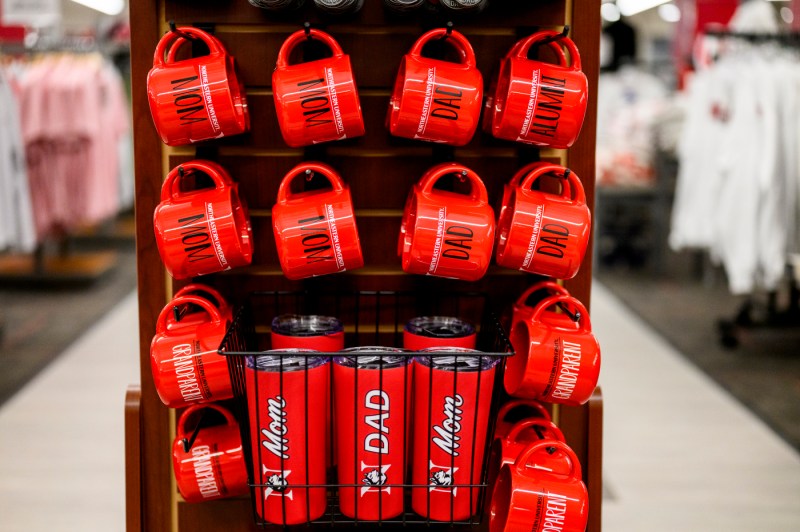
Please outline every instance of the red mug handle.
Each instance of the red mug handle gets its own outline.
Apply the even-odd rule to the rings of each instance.
[[[546,289],[550,291],[552,295],[569,295],[568,291],[562,286],[553,281],[543,281],[533,285],[523,292],[516,301],[516,305],[519,307],[527,307],[526,302],[530,295],[537,291]]]
[[[330,35],[322,31],[314,29],[309,29],[307,35],[306,30],[299,30],[289,36],[282,45],[279,51],[276,63],[276,68],[285,68],[289,66],[289,57],[294,48],[307,39],[311,39],[321,41],[329,47],[334,57],[339,57],[345,54],[336,40]]]
[[[167,55],[166,64],[170,64],[175,62],[178,52],[183,45],[188,40],[180,36],[175,42],[169,49]],[[217,45],[220,48],[221,52],[227,54],[227,52],[221,42],[214,36],[209,34],[209,36]]]
[[[568,295],[554,295],[543,300],[535,307],[530,319],[531,322],[538,322],[544,310],[559,303],[567,303],[575,308],[580,314],[580,318],[578,322],[582,330],[590,333],[592,329],[589,314],[585,306],[578,300],[572,296]]]
[[[177,49],[185,43],[186,39],[180,36],[179,32],[185,34],[196,37],[204,42],[208,47],[210,52],[209,55],[213,56],[225,54],[225,51],[217,40],[207,33],[197,28],[188,26],[179,28],[174,32],[170,31],[162,37],[157,46],[154,55],[153,66],[162,66],[173,62],[177,53]],[[165,52],[169,52],[166,62],[164,56]]]
[[[548,449],[556,448],[556,450],[561,451],[565,456],[570,466],[570,470],[567,476],[576,480],[581,480],[582,475],[581,466],[573,450],[563,442],[551,440],[549,441],[542,441],[534,442],[527,446],[519,455],[514,463],[515,472],[522,476],[526,476],[526,471],[529,460],[533,454],[540,452],[544,452],[551,455]]]
[[[562,166],[554,164],[545,164],[537,167],[530,171],[520,182],[519,187],[526,190],[530,190],[535,181],[540,177],[550,173],[554,173],[565,178],[569,186],[562,186],[561,196],[567,198],[577,205],[584,205],[586,202],[585,192],[581,182],[576,174]]]
[[[159,315],[156,326],[156,333],[162,333],[166,331],[168,322],[173,313],[173,307],[180,305],[193,304],[199,306],[209,314],[214,325],[222,325],[222,318],[218,308],[210,302],[204,298],[192,295],[184,295],[175,298],[167,305],[162,310]]]
[[[522,431],[528,428],[537,426],[551,431],[555,437],[551,439],[564,442],[565,438],[562,432],[553,422],[548,419],[537,418],[529,419],[531,418],[518,421],[511,429],[506,437],[506,442],[510,444],[513,443],[517,443],[517,439]]]
[[[457,163],[445,163],[432,168],[425,174],[418,184],[422,194],[433,194],[433,186],[444,176],[456,173],[464,175],[471,183],[470,197],[477,202],[488,203],[488,194],[485,185],[478,175],[472,170],[464,166]]]
[[[581,61],[578,49],[574,42],[569,37],[561,37],[558,42],[550,44],[556,44],[560,41],[566,47],[570,54],[571,66],[567,65],[566,58],[563,52],[559,55],[559,62],[560,66],[577,71],[581,71]],[[516,57],[522,59],[526,59],[530,49],[535,43],[550,37],[560,36],[559,32],[552,30],[544,30],[535,33],[524,39],[521,45],[516,50]]]
[[[211,409],[215,410],[224,416],[228,426],[236,427],[237,423],[232,413],[228,410],[218,405],[212,403],[210,404],[195,404],[188,407],[182,414],[177,424],[176,431],[176,438],[180,439],[187,436],[186,427],[185,428],[186,422],[191,416],[193,414],[199,410],[207,409]]]
[[[433,39],[446,37],[449,40],[454,43],[461,56],[461,64],[471,68],[476,67],[476,61],[474,51],[471,45],[465,36],[457,31],[452,31],[448,36],[446,28],[438,28],[429,31],[422,35],[414,44],[408,54],[415,57],[420,57],[424,46]]]
[[[199,292],[204,292],[211,295],[217,302],[215,306],[219,308],[227,304],[227,303],[221,293],[211,286],[201,284],[193,283],[182,288],[176,293],[174,295],[174,299],[186,295],[195,295]]]
[[[516,399],[507,402],[499,409],[497,419],[503,421],[509,412],[514,409],[521,406],[527,406],[537,411],[540,415],[542,419],[550,420],[550,413],[537,401],[521,399]]]
[[[296,166],[287,173],[280,184],[277,196],[277,203],[284,203],[290,199],[292,195],[290,188],[291,182],[301,174],[309,171],[315,173],[325,176],[331,184],[334,192],[341,193],[345,188],[344,184],[338,173],[330,166],[326,164],[318,162],[305,162]]]
[[[181,196],[180,185],[181,177],[181,169],[183,169],[183,176],[187,176],[194,171],[198,171],[206,174],[212,179],[217,189],[222,190],[229,186],[230,179],[224,169],[219,165],[211,161],[199,160],[194,160],[173,168],[168,175],[162,186],[161,195],[161,201],[174,200]]]
[[[556,42],[551,42],[546,45],[555,53],[560,65],[567,65],[567,59],[563,48]],[[517,41],[507,53],[505,58],[510,58],[516,55],[522,46],[527,43],[528,38]],[[523,58],[527,58],[527,50],[523,57]],[[531,48],[528,45],[528,50]]]

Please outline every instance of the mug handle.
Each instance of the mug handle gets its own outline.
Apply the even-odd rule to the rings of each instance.
[[[514,187],[519,186],[520,181],[529,173],[543,165],[550,164],[542,161],[536,161],[526,165],[517,171],[509,181],[508,186]],[[561,193],[571,195],[571,190],[569,181],[562,183],[565,190]]]
[[[516,301],[516,306],[521,307],[527,307],[526,301],[533,293],[542,290],[548,290],[552,293],[549,295],[569,295],[569,292],[562,286],[553,281],[543,281],[533,285],[523,292]]]
[[[515,399],[504,404],[498,411],[497,419],[503,421],[510,411],[518,407],[525,406],[529,407],[537,411],[542,419],[550,420],[550,414],[538,401],[521,399]]]
[[[585,306],[577,299],[570,295],[554,295],[543,300],[535,307],[530,319],[531,322],[538,322],[544,310],[559,303],[567,303],[573,306],[580,314],[580,318],[578,322],[582,330],[590,333],[592,329],[589,314]]]
[[[296,46],[307,39],[314,39],[321,41],[329,47],[333,54],[333,57],[339,57],[345,54],[336,40],[330,35],[322,31],[314,29],[309,29],[307,35],[305,30],[299,30],[289,36],[282,45],[279,51],[276,63],[276,68],[284,68],[289,66],[289,56]]]
[[[561,47],[557,44],[560,40],[570,53],[571,67],[567,63],[566,58],[562,50],[559,56],[559,65],[577,71],[581,71],[581,61],[578,49],[574,42],[568,37],[562,37],[558,41],[549,44],[556,44],[559,48]],[[522,59],[526,59],[532,45],[539,41],[549,37],[554,37],[561,34],[553,30],[544,30],[535,33],[526,38],[516,51],[516,57]]]
[[[161,333],[165,332],[167,328],[167,323],[173,312],[173,307],[186,304],[194,304],[204,309],[210,316],[214,325],[218,325],[222,324],[222,318],[218,308],[204,298],[193,295],[184,295],[175,298],[163,308],[159,315],[156,326],[156,332]]]
[[[506,437],[506,443],[517,443],[517,438],[523,430],[536,426],[549,430],[553,433],[555,437],[550,439],[563,442],[565,438],[562,432],[553,422],[548,419],[535,418],[531,419],[530,418],[519,421],[515,424]]]
[[[175,62],[177,54],[181,47],[188,40],[183,37],[179,37],[175,42],[170,48],[167,54],[166,64],[170,64]],[[214,41],[220,49],[222,53],[227,54],[227,52],[221,42],[217,38],[210,34],[209,33],[209,37]]]
[[[217,40],[207,33],[197,28],[188,26],[178,28],[176,32],[171,31],[164,35],[159,42],[154,53],[153,66],[163,66],[170,63],[174,60],[176,52],[172,48],[178,48],[184,44],[186,40],[178,34],[178,31],[195,37],[200,39],[208,46],[211,56],[222,55],[225,51]],[[168,58],[165,62],[164,55],[168,51]]]
[[[554,173],[566,179],[569,186],[562,185],[561,196],[569,199],[577,205],[584,205],[586,202],[585,192],[581,182],[577,175],[573,172],[562,166],[554,164],[545,164],[537,167],[530,171],[520,182],[519,187],[526,190],[530,190],[534,182],[540,177],[549,173]]]
[[[305,162],[299,164],[289,171],[283,179],[280,184],[277,196],[277,203],[282,203],[288,201],[292,195],[290,188],[291,182],[297,177],[303,173],[309,171],[320,174],[327,178],[333,187],[333,191],[338,193],[345,190],[344,184],[338,173],[330,166],[324,163],[316,162]]]
[[[445,38],[453,40],[461,56],[461,64],[470,68],[474,68],[476,64],[475,54],[471,45],[464,35],[457,31],[452,31],[448,36],[446,28],[438,28],[429,31],[422,35],[414,44],[408,54],[414,57],[420,57],[425,44],[436,38]]]
[[[484,183],[474,171],[464,166],[457,163],[444,163],[430,169],[423,177],[419,183],[421,193],[426,194],[432,194],[434,185],[443,177],[450,174],[458,173],[463,175],[471,181],[471,185],[470,196],[473,200],[485,203],[488,203],[488,195]]]
[[[209,403],[207,404],[194,404],[188,407],[181,415],[176,427],[176,438],[180,439],[187,436],[186,429],[186,422],[191,416],[193,414],[199,410],[207,409],[211,409],[215,410],[224,416],[228,426],[238,426],[238,425],[232,413],[228,410],[216,404]]]
[[[567,59],[563,48],[556,42],[551,42],[546,45],[555,53],[560,65],[567,65]],[[506,54],[505,58],[511,58],[512,56],[516,56],[521,47],[526,43],[528,38],[524,38],[516,42]],[[522,58],[527,59],[528,51],[527,50]],[[530,49],[529,45],[528,50]]]
[[[227,302],[219,291],[210,286],[196,283],[192,283],[180,289],[178,292],[174,294],[173,298],[177,298],[186,295],[196,295],[200,292],[204,292],[211,295],[217,302],[215,306],[219,308],[227,306]]]
[[[573,450],[563,442],[551,440],[552,441],[542,441],[534,442],[527,446],[520,454],[514,463],[514,467],[518,475],[525,476],[528,462],[532,455],[539,452],[544,452],[550,455],[548,449],[555,448],[564,454],[570,466],[570,470],[567,476],[576,480],[581,480],[582,476],[581,466]]]
[[[175,200],[182,195],[179,186],[181,178],[181,168],[184,172],[184,176],[188,175],[194,171],[199,171],[209,176],[214,182],[216,188],[222,190],[231,185],[232,182],[226,171],[219,165],[211,161],[201,160],[194,160],[173,168],[168,175],[162,186],[161,193],[161,201]]]

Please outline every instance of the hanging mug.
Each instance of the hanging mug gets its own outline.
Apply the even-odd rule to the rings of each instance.
[[[244,133],[249,129],[249,114],[244,91],[237,77],[233,59],[218,40],[202,30],[192,27],[180,27],[174,32],[169,32],[162,37],[155,50],[153,65],[147,77],[148,101],[156,129],[163,142],[170,146],[177,146]],[[177,50],[188,41],[180,35],[186,35],[203,41],[211,51],[205,56],[177,61]]]
[[[551,417],[549,411],[540,403],[533,400],[515,399],[507,402],[502,405],[498,412],[494,435],[495,439],[499,439],[504,438],[515,424],[510,418],[514,418],[509,414],[526,409],[527,411],[524,417],[516,419],[541,419],[550,421]]]
[[[513,324],[510,338],[515,354],[507,359],[504,377],[505,390],[513,396],[575,406],[587,402],[595,389],[599,376],[601,357],[599,342],[591,331],[589,315],[582,303],[571,296],[560,295],[547,298],[537,305],[530,318]],[[552,318],[545,310],[557,304],[565,306],[574,315],[580,318],[575,322]]]
[[[363,266],[363,260],[350,191],[336,171],[326,164],[315,162],[306,162],[298,165],[287,173],[279,187],[277,201],[272,210],[273,228],[281,267],[286,277],[294,280],[357,269]],[[299,175],[309,176],[316,173],[324,176],[330,183],[332,188],[299,193],[291,193],[291,184]]]
[[[574,173],[558,165],[543,165],[530,172],[511,193],[503,217],[498,221],[497,263],[501,266],[560,279],[569,279],[577,274],[586,251],[590,235],[591,217],[581,182]],[[554,194],[530,189],[540,177],[553,173],[562,177],[562,182],[568,182],[570,186],[562,186],[561,194]]]
[[[512,312],[511,323],[529,319],[538,303],[548,297],[556,295],[570,295],[568,291],[562,286],[553,281],[546,280],[535,284],[522,293],[512,307]],[[571,320],[571,318],[565,313],[548,309],[544,311],[548,316],[554,320]]]
[[[514,425],[505,437],[495,439],[492,444],[487,479],[490,486],[494,484],[500,471],[504,465],[513,465],[520,453],[531,443],[537,441],[566,441],[563,433],[551,420],[539,418],[520,420]],[[530,465],[540,470],[565,474],[569,471],[569,464],[565,463],[561,456],[545,456],[536,457],[540,460]]]
[[[460,32],[452,31],[448,36],[447,29],[440,28],[429,31],[420,37],[409,52],[402,59],[396,78],[387,116],[387,123],[390,133],[394,136],[462,146],[471,140],[478,125],[481,110],[483,82],[480,72],[477,68],[473,49],[468,40]],[[460,62],[456,63],[421,56],[426,43],[443,38],[459,52]]]
[[[219,291],[210,286],[197,283],[192,283],[185,286],[173,295],[173,299],[186,295],[192,295],[204,298],[218,309],[223,320],[229,322],[233,322],[233,309],[228,303]],[[180,322],[197,317],[204,319],[203,313],[187,313],[181,318]]]
[[[311,29],[307,33],[302,29],[289,36],[280,49],[272,79],[275,106],[282,135],[286,143],[292,147],[299,147],[325,142],[357,137],[365,133],[360,103],[349,57],[332,36],[319,30]],[[290,55],[297,46],[310,39],[322,42],[332,51],[332,57],[296,64],[289,64]]]
[[[543,161],[536,161],[528,164],[518,170],[507,183],[503,184],[503,190],[502,197],[498,211],[498,220],[503,219],[509,204],[509,199],[512,193],[519,185],[522,179],[530,173],[541,167],[551,164]],[[568,186],[568,182],[562,182],[562,186]]]
[[[243,495],[248,492],[247,475],[239,428],[237,423],[230,411],[217,405],[194,405],[185,410],[178,420],[176,437],[173,442],[172,460],[176,483],[183,499],[190,503],[207,501]],[[192,418],[197,418],[197,411],[211,408],[223,415],[226,420],[225,424],[200,428],[191,446],[187,449],[193,431],[187,430],[187,421]]]
[[[231,398],[233,394],[226,358],[216,352],[226,332],[227,323],[219,309],[207,300],[195,295],[183,295],[173,299],[160,313],[156,325],[156,333],[150,346],[150,361],[156,391],[164,404],[172,408],[177,408],[196,403],[203,403]],[[191,320],[176,320],[175,308],[182,309],[194,304],[201,309]]]
[[[161,191],[161,202],[156,208],[154,214],[154,227],[159,253],[166,268],[176,280],[223,271],[250,264],[252,257],[252,231],[245,203],[238,195],[238,185],[232,182],[226,171],[216,163],[202,160],[194,160],[174,168],[166,178]],[[195,172],[206,174],[213,180],[215,186],[186,192],[181,189],[182,179]]]
[[[402,256],[403,271],[409,273],[475,281],[483,277],[490,263],[494,237],[494,213],[488,201],[485,185],[475,172],[458,163],[445,163],[432,168],[421,178],[406,219],[406,232]],[[469,195],[435,189],[434,185],[442,178],[451,174],[459,174],[461,178],[468,180],[471,186]]]
[[[588,491],[581,478],[581,466],[575,454],[565,443],[554,441],[540,441],[532,443],[522,451],[513,465],[503,467],[495,484],[490,506],[490,532],[514,532],[522,530],[538,532],[557,530],[564,532],[585,532],[588,518]],[[531,464],[556,454],[560,454],[570,467],[566,475],[545,472],[535,468]]]

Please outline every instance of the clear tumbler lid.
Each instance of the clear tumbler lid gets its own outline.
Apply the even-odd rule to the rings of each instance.
[[[319,352],[311,349],[304,349],[290,348],[265,351],[263,354],[252,356],[247,356],[246,361],[247,367],[255,369],[259,371],[285,372],[294,371],[299,371],[316,368],[326,363],[330,359],[325,356],[315,356],[311,354]]]
[[[480,351],[472,349],[457,347],[432,347],[421,350],[421,353],[431,353],[428,355],[418,355],[415,359],[417,362],[425,366],[449,371],[470,372],[490,369],[499,362],[501,357],[494,355],[485,354]]]
[[[343,324],[338,318],[327,316],[309,315],[285,314],[275,317],[272,321],[271,327],[273,332],[286,336],[305,337],[321,336],[339,333],[343,331]]]
[[[350,367],[356,367],[359,369],[373,369],[401,367],[409,363],[413,357],[400,354],[410,352],[404,349],[382,346],[364,346],[345,349],[342,353],[349,353],[349,356],[338,356],[334,357],[334,362],[343,366]]]
[[[458,318],[445,316],[424,316],[411,319],[405,326],[405,330],[413,334],[420,336],[436,338],[459,338],[469,336],[475,333],[475,329],[473,325],[465,321]]]

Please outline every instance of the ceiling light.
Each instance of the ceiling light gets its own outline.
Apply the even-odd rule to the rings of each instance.
[[[601,7],[601,15],[604,20],[608,22],[615,22],[620,20],[620,11],[615,4],[611,3],[604,3]]]
[[[623,16],[631,16],[658,6],[667,2],[670,0],[618,0],[617,5],[620,11]]]
[[[658,6],[658,13],[661,19],[667,22],[674,23],[680,21],[681,17],[681,12],[677,5],[673,3],[669,3]]]
[[[794,21],[794,14],[791,8],[787,7],[782,7],[780,10],[781,17],[785,23],[790,24]]]
[[[125,0],[71,0],[74,2],[85,6],[105,14],[108,15],[118,15],[125,9]]]

